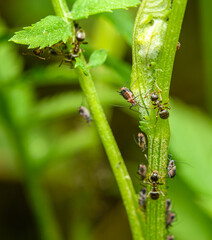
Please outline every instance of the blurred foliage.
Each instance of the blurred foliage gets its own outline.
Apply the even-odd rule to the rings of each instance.
[[[42,221],[39,214],[47,212],[45,220],[49,223],[50,229],[55,229],[55,239],[85,240],[90,239],[131,239],[128,223],[114,179],[93,123],[89,127],[78,114],[78,108],[81,104],[87,106],[85,99],[80,91],[75,72],[66,65],[60,66],[54,59],[43,61],[33,56],[21,54],[27,52],[26,48],[8,42],[12,32],[32,23],[49,14],[53,14],[52,7],[48,1],[35,0],[29,1],[22,0],[16,1],[0,2],[2,18],[0,22],[0,135],[0,188],[2,197],[0,201],[0,234],[3,239],[38,239],[38,231],[33,218]],[[177,162],[177,177],[170,180],[167,196],[171,197],[173,205],[172,209],[176,212],[177,218],[170,230],[176,238],[186,240],[211,239],[212,200],[211,175],[211,151],[212,119],[204,109],[212,102],[208,96],[206,103],[205,95],[210,96],[210,88],[204,88],[203,49],[212,48],[212,43],[205,37],[202,45],[199,26],[200,18],[196,24],[199,9],[195,1],[190,1],[188,5],[180,41],[182,47],[177,53],[173,76],[172,95],[180,100],[173,100],[171,104],[172,108],[170,115],[171,135],[170,151]],[[136,177],[137,166],[143,159],[143,155],[134,142],[133,137],[138,130],[138,119],[137,114],[129,110],[126,103],[117,92],[124,84],[129,85],[131,69],[131,38],[134,15],[134,11],[117,10],[113,13],[101,14],[79,22],[86,31],[89,44],[84,47],[87,59],[92,51],[101,48],[108,50],[108,56],[104,64],[92,70],[99,96],[131,175],[138,192],[140,188],[139,181]],[[201,1],[204,10],[204,4],[208,5],[210,1]],[[206,56],[208,66],[212,60]],[[201,16],[206,17],[206,9]],[[207,75],[207,85],[211,76]],[[195,22],[196,27],[191,29]],[[211,18],[207,18],[208,24]]]

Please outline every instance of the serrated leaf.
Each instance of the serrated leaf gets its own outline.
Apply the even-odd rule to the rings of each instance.
[[[88,67],[90,68],[95,67],[102,65],[105,61],[106,60],[108,51],[104,49],[98,49],[100,50],[95,50],[91,55],[89,59]]]
[[[102,0],[76,0],[74,4],[73,5],[71,13],[71,18],[75,20],[80,19],[86,18],[90,15],[91,15],[103,12],[110,12],[115,9],[125,9],[129,7],[133,7],[137,6],[140,2],[140,0],[118,0],[114,1]]]
[[[19,44],[29,45],[29,48],[36,48],[38,47],[43,48],[49,46],[49,47],[59,42],[59,41],[63,41],[65,43],[68,39],[68,38],[73,36],[72,24],[70,23],[65,22],[61,17],[57,16],[47,16],[46,18],[42,19],[38,22],[29,27],[25,27],[24,30],[15,33],[15,35],[8,41],[12,41]]]
[[[77,67],[81,69],[84,73],[85,75],[89,75],[88,74],[87,66],[78,58],[76,58],[76,62],[74,67],[77,68]]]

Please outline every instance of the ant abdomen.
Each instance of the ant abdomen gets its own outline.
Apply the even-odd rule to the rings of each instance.
[[[169,113],[168,110],[164,109],[160,111],[159,110],[159,115],[161,119],[167,119],[169,117]]]
[[[157,191],[152,191],[151,193],[150,191],[150,196],[152,200],[157,200],[159,197],[159,192]]]

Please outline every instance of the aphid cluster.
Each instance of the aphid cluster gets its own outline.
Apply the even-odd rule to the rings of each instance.
[[[166,199],[166,228],[168,228],[174,221],[176,216],[174,212],[171,212],[171,201],[170,199]]]
[[[82,44],[87,44],[87,42],[84,42],[86,36],[85,31],[81,28],[79,26],[76,22],[74,25],[74,39],[70,39],[65,43],[61,41],[55,44],[50,47],[46,47],[41,49],[35,49],[31,52],[33,53],[27,53],[23,55],[33,55],[43,60],[47,60],[53,57],[55,57],[60,58],[61,62],[59,66],[64,62],[64,63],[68,63],[71,67],[73,67],[73,63],[75,60],[75,58],[79,57],[80,53],[83,51],[81,47]]]

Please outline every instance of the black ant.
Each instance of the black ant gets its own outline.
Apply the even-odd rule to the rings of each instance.
[[[159,182],[159,174],[157,170],[154,170],[151,175],[147,182],[145,180],[144,183],[149,184],[152,186],[152,190],[148,193],[147,197],[149,197],[150,196],[152,200],[156,200],[158,199],[160,195],[159,192],[164,196],[165,196],[163,192],[159,189],[158,190],[158,185],[164,185],[164,183]]]
[[[156,120],[155,127],[157,122],[158,118],[158,114],[159,115],[161,119],[167,119],[169,117],[169,113],[168,109],[169,110],[172,108],[165,106],[163,106],[169,103],[164,103],[162,104],[161,91],[159,87],[155,84],[159,91],[157,92],[156,93],[156,90],[153,91],[150,96],[151,98],[152,105],[156,107],[153,107],[153,109],[158,109],[157,113],[156,114]],[[158,93],[160,94],[158,95],[157,93]],[[159,99],[160,97],[160,101]]]
[[[79,110],[79,114],[87,121],[88,125],[89,125],[92,120],[91,117],[91,115],[88,109],[82,106],[80,106],[78,110]]]

